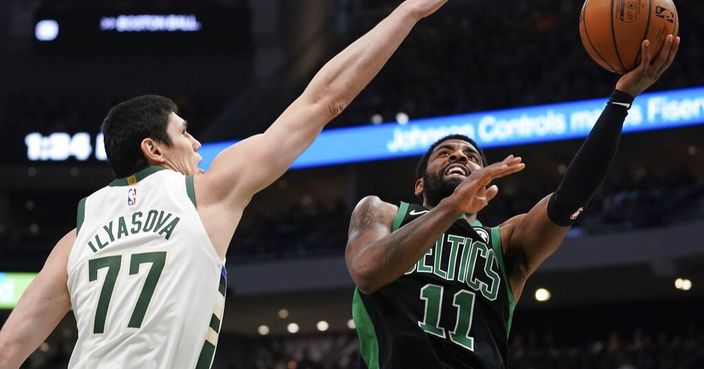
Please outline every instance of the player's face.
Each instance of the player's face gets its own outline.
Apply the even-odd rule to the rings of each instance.
[[[199,172],[198,165],[203,158],[197,152],[201,146],[200,142],[187,132],[187,122],[176,114],[172,112],[170,115],[167,128],[167,133],[171,140],[171,147],[164,147],[164,155],[168,166],[173,169],[184,174],[191,175],[195,174]]]
[[[429,157],[426,171],[423,177],[423,194],[425,202],[432,206],[436,205],[444,198],[451,195],[456,187],[475,170],[483,166],[481,156],[476,148],[466,141],[455,139],[450,139],[439,144],[433,151]]]

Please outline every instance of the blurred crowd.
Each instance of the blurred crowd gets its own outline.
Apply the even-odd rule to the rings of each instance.
[[[704,218],[704,208],[702,201],[704,197],[704,181],[695,177],[686,169],[672,168],[663,172],[652,171],[636,174],[618,168],[614,168],[599,192],[594,197],[574,227],[579,229],[579,234],[591,234],[613,232],[620,232],[667,225],[678,221]],[[560,177],[555,177],[552,182],[546,183],[540,193],[523,192],[504,195],[493,202],[480,214],[479,219],[487,225],[498,225],[509,216],[526,212],[545,195],[554,191],[559,183]]]
[[[393,121],[398,112],[404,112],[412,118],[462,113],[606,96],[610,94],[617,78],[615,74],[605,71],[589,58],[581,43],[578,28],[578,19],[583,0],[552,1],[548,0],[497,2],[485,0],[450,2],[437,14],[422,21],[371,85],[364,91],[340,120],[347,123],[369,122],[372,114],[379,114],[387,121]],[[704,47],[704,23],[698,18],[704,11],[704,3],[697,0],[680,0],[675,2],[681,22],[682,43],[675,64],[651,90],[678,88],[704,84]],[[371,27],[379,19],[365,14],[356,19],[353,35],[358,35]],[[387,7],[399,3],[395,1],[376,2],[365,2],[367,8]],[[379,17],[387,11],[379,10]]]
[[[671,169],[670,171],[641,173],[637,176],[626,171],[614,170],[598,194],[593,199],[571,234],[585,236],[592,234],[627,231],[668,225],[678,222],[704,218],[704,179],[694,177],[690,172],[684,169]],[[242,262],[265,259],[302,258],[343,254],[347,238],[347,229],[352,209],[347,209],[341,201],[333,208],[312,202],[297,204],[276,218],[260,219],[243,225],[235,236],[231,252],[235,260]],[[512,193],[503,193],[478,215],[483,224],[491,226],[500,224],[511,216],[526,212],[543,197],[554,190],[559,182],[559,176],[544,184],[539,192],[523,191]],[[415,199],[404,199],[404,201],[418,201]]]
[[[639,329],[626,334],[616,331],[593,341],[576,344],[559,343],[551,334],[542,335],[530,334],[528,340],[521,335],[512,338],[510,343],[508,367],[512,369],[697,369],[704,367],[704,334],[693,329],[687,332],[674,334],[662,333],[652,334]],[[359,368],[358,343],[355,335],[351,333],[345,335],[335,334],[301,338],[274,338],[264,341],[260,347],[255,369],[354,369]]]
[[[601,191],[596,195],[571,234],[580,236],[664,226],[679,222],[704,218],[704,179],[695,177],[685,169],[674,169],[661,173],[645,173],[638,177],[627,175],[624,171],[614,170]],[[346,244],[349,219],[352,210],[341,199],[330,206],[306,197],[298,200],[294,199],[287,206],[283,204],[276,216],[247,216],[235,235],[229,258],[240,263],[267,260],[311,258],[342,255]],[[74,225],[76,204],[85,194],[67,192],[59,194],[24,193],[0,197],[0,205],[6,214],[0,221],[0,241],[6,246],[0,247],[0,255],[6,260],[33,260],[38,252],[48,252],[48,247]],[[503,193],[479,214],[479,219],[483,224],[491,226],[499,224],[511,216],[526,212],[541,198],[555,189],[560,178],[556,176],[538,192],[526,191]],[[403,199],[411,202],[417,199]]]
[[[614,330],[604,336],[590,340],[578,339],[580,333],[575,332],[571,342],[560,340],[550,333],[529,332],[512,336],[509,343],[508,367],[512,369],[701,369],[704,365],[704,333],[692,326],[681,332],[648,332],[640,328],[622,331]],[[267,337],[237,337],[231,340],[221,339],[212,369],[360,369],[359,343],[355,331],[311,335]],[[71,340],[43,344],[22,367],[22,369],[53,369],[66,368],[72,345]],[[230,343],[253,348],[245,356],[236,348],[227,349]]]
[[[696,369],[704,367],[704,334],[693,329],[683,334],[656,333],[652,334],[638,329],[626,335],[615,331],[602,339],[578,345],[567,345],[558,343],[552,335],[546,335],[540,340],[527,340],[518,335],[512,339],[509,355],[509,367],[515,369],[536,369],[540,368],[561,369]]]

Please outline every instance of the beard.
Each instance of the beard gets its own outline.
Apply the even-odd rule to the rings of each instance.
[[[463,180],[459,178],[452,178],[445,180],[441,174],[431,174],[426,172],[423,176],[423,182],[424,186],[423,195],[425,201],[429,206],[434,207],[443,199],[451,195],[455,189]]]

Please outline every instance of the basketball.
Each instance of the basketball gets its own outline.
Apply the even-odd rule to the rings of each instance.
[[[641,42],[647,38],[650,42],[650,55],[653,59],[660,50],[667,35],[672,34],[677,36],[679,25],[677,10],[672,0],[585,0],[581,11],[579,26],[581,41],[591,58],[602,67],[612,72],[623,74],[635,68],[640,61],[641,47]]]

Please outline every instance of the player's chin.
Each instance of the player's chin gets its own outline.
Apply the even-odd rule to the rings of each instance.
[[[458,186],[467,177],[451,176],[444,176],[443,181],[448,185],[454,187]]]

